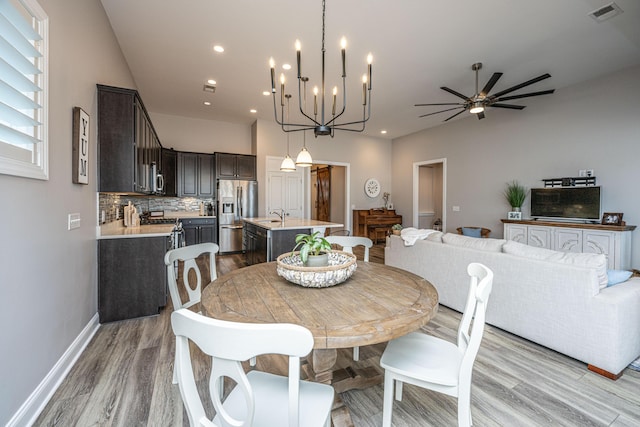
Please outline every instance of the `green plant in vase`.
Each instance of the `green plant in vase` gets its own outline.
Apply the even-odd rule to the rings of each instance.
[[[391,227],[393,235],[400,235],[403,228],[401,224],[395,224]]]
[[[525,201],[528,191],[523,185],[519,184],[517,180],[515,180],[507,184],[504,192],[504,196],[514,211],[519,212]]]
[[[320,232],[318,230],[312,234],[297,234],[295,240],[296,245],[292,251],[296,251],[299,247],[300,253],[300,257],[304,265],[316,265],[314,266],[328,265],[328,254],[331,250],[331,245],[324,237],[320,236]],[[322,259],[316,260],[312,257],[322,257]],[[310,256],[313,259],[310,261]]]

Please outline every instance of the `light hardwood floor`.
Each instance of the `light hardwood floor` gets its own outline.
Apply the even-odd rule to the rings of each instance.
[[[588,371],[585,364],[532,343],[488,325],[474,368],[471,409],[475,426],[640,426],[640,373],[627,369],[619,380],[613,381]],[[188,426],[188,421],[183,410],[178,386],[171,383],[175,342],[169,320],[171,309],[169,305],[160,315],[103,325],[37,420],[35,426]],[[394,402],[393,421],[395,426],[456,426],[456,400],[406,384],[402,402]],[[382,422],[382,384],[362,390],[354,390],[341,394],[350,411],[355,426],[380,426]],[[437,315],[423,330],[428,333],[454,341],[461,314],[441,306]],[[372,366],[379,369],[379,358],[385,344],[361,348],[359,366]],[[217,257],[218,275],[245,265],[239,255]],[[260,357],[257,368],[276,372],[286,372],[286,364],[281,358]],[[194,351],[196,377],[203,393],[206,389],[207,360]],[[339,353],[338,365],[344,366],[353,365],[350,349]],[[371,255],[371,262],[383,262],[382,247],[375,246]]]

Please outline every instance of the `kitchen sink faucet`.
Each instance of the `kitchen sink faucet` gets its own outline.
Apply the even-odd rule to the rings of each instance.
[[[284,209],[280,209],[279,211],[271,211],[270,214],[274,214],[278,216],[283,224],[284,224],[285,219],[286,218],[284,217],[289,215],[289,213],[286,213]]]

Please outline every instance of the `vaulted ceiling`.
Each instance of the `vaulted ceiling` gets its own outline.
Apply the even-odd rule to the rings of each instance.
[[[440,89],[443,85],[469,96],[475,93],[475,78],[470,66],[476,62],[484,63],[479,78],[481,87],[495,71],[505,73],[493,89],[499,91],[548,72],[552,77],[516,93],[562,88],[640,63],[640,3],[636,0],[615,0],[623,13],[599,23],[587,14],[611,2],[598,0],[539,0],[533,1],[487,0],[482,1],[448,0],[438,2],[421,0],[326,0],[326,92],[336,84],[341,90],[340,37],[347,37],[347,118],[357,119],[361,113],[362,75],[366,70],[366,55],[373,53],[372,115],[365,132],[372,136],[393,138],[441,124],[448,112],[419,119],[420,114],[438,111],[437,107],[413,107],[417,103],[458,102],[454,96]],[[309,77],[309,90],[321,81],[322,0],[187,0],[101,0],[146,106],[152,112],[250,125],[257,118],[273,121],[273,100],[262,93],[271,89],[268,59],[274,57],[278,73],[284,72],[287,79],[286,92],[293,94],[292,110],[297,108],[297,92],[295,39],[302,41],[302,74]],[[509,103],[544,109],[544,97],[515,100]],[[208,79],[215,79],[215,93],[202,91]],[[525,110],[503,110],[499,114],[527,114]],[[476,120],[465,112],[455,119]],[[224,53],[213,52],[214,45],[224,46]],[[280,68],[283,63],[291,63],[291,70],[285,71]],[[489,108],[485,119],[492,120],[492,112]]]

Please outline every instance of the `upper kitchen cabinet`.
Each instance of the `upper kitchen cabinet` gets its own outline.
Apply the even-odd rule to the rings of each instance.
[[[224,153],[215,153],[217,178],[220,179],[231,179],[256,180],[257,176],[256,169],[256,156],[252,155],[248,155]]]
[[[177,172],[178,152],[173,150],[162,148],[162,162],[161,171],[164,178],[164,195],[167,196],[174,197],[178,195]]]
[[[135,90],[98,85],[98,155],[99,185],[98,192],[114,192],[155,194],[160,193],[161,181],[158,176],[161,172],[162,154],[162,147],[141,99]]]
[[[216,189],[215,176],[215,163],[213,154],[178,152],[178,196],[183,197],[202,197],[215,198]]]

